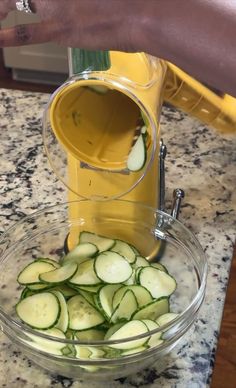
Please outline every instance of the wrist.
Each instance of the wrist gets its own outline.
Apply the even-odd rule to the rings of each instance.
[[[135,51],[142,51],[147,53],[161,58],[168,59],[169,55],[168,41],[168,37],[166,34],[166,14],[168,11],[168,7],[166,3],[169,3],[169,0],[151,0],[147,2],[140,1],[138,0],[137,3],[136,11],[134,15],[135,20],[133,46],[134,44]]]

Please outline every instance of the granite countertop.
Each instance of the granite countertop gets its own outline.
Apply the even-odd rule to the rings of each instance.
[[[198,319],[194,327],[184,340],[181,348],[177,348],[170,357],[165,372],[158,376],[154,366],[136,375],[106,384],[107,386],[117,388],[146,387],[177,387],[184,388],[207,387],[211,376],[219,332],[236,231],[236,136],[221,136],[196,120],[172,108],[164,107],[162,115],[162,135],[168,147],[169,153],[166,161],[167,177],[167,208],[172,200],[172,190],[177,187],[184,188],[186,194],[180,218],[197,236],[205,251],[208,259],[209,269],[206,298]],[[5,90],[1,89],[0,94],[0,178],[1,184],[0,233],[24,216],[46,206],[66,199],[65,189],[52,172],[45,156],[42,143],[41,128],[41,116],[49,95],[35,93]],[[94,388],[104,386],[97,383],[85,383],[49,374],[36,366],[14,347],[5,336],[0,334],[0,388],[58,388],[62,387],[83,388]]]

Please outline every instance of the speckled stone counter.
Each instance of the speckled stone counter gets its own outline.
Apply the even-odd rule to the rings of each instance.
[[[236,232],[236,137],[222,136],[191,118],[171,108],[164,108],[162,116],[162,134],[169,151],[166,163],[167,174],[167,208],[172,200],[172,190],[176,187],[184,188],[186,194],[180,218],[198,237],[208,257],[209,269],[207,290],[205,302],[195,326],[186,337],[180,348],[175,349],[169,358],[166,370],[159,376],[156,371],[155,365],[139,374],[113,382],[107,382],[105,386],[117,388],[142,387],[168,387],[192,388],[208,386],[213,367],[232,255]],[[65,189],[51,171],[44,153],[41,134],[41,115],[49,95],[0,89],[0,187],[1,193],[0,216],[0,231],[2,232],[24,216],[44,207],[66,199]],[[0,335],[0,388],[58,388],[62,387],[83,388],[103,387],[104,383],[73,382],[72,380],[49,374],[36,366],[15,348],[4,335]]]

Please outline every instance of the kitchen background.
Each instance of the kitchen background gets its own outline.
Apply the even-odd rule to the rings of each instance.
[[[67,57],[67,49],[53,44],[45,44],[41,45],[13,48],[6,48],[0,52],[0,87],[5,88],[44,92],[49,93],[53,92],[57,86],[64,82],[67,77],[68,72]],[[235,387],[236,375],[236,303],[235,299],[236,291],[236,249],[232,266],[230,280],[228,289],[220,338],[213,377],[212,388]],[[1,26],[8,27],[12,25],[37,21],[36,15],[29,15],[22,13],[13,12]]]

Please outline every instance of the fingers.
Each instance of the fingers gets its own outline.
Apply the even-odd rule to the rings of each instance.
[[[23,25],[19,25],[12,28],[0,30],[0,47],[4,47],[19,46],[33,44],[43,43],[51,41],[60,30],[58,25],[54,23],[46,22],[40,22],[42,23],[27,24]]]
[[[0,20],[1,20],[5,19],[9,12],[15,9],[16,9],[16,1],[14,0],[1,0],[0,5]]]

